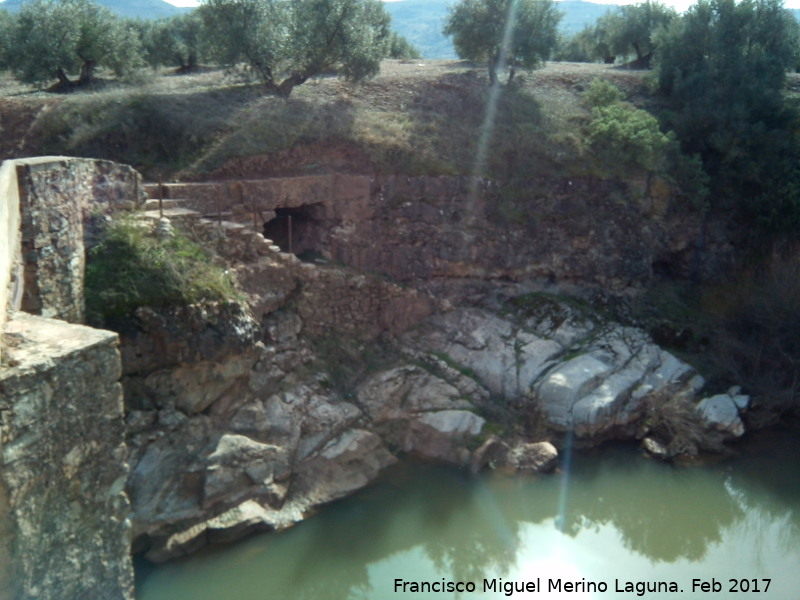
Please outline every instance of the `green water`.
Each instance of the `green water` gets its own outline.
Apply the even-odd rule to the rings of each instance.
[[[708,466],[680,468],[641,458],[635,448],[614,447],[590,454],[577,454],[563,473],[533,478],[511,477],[495,474],[474,478],[451,470],[417,465],[400,468],[382,483],[325,509],[290,531],[253,536],[237,544],[158,567],[141,564],[137,572],[137,600],[310,600],[490,598],[753,598],[797,600],[800,596],[800,442],[793,434],[772,434],[740,446],[741,456]],[[412,592],[410,582],[443,582],[475,583],[475,592]],[[527,583],[540,587],[507,595],[502,585]],[[661,582],[661,591],[637,593],[636,582]],[[732,580],[738,581],[751,591],[731,592]],[[493,591],[484,589],[484,580],[499,579]],[[573,591],[564,591],[566,581],[578,582]],[[398,578],[408,583],[405,594],[395,582]],[[708,582],[710,592],[692,584]],[[560,578],[561,591],[549,589]]]

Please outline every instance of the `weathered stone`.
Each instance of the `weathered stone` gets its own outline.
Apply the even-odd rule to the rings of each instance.
[[[359,386],[358,397],[360,403],[375,422],[382,422],[387,420],[410,417],[420,412],[451,409],[469,409],[474,407],[454,385],[415,366],[405,366],[378,373]]]
[[[242,435],[226,434],[220,438],[215,449],[208,457],[203,492],[203,505],[211,506],[223,500],[233,502],[239,497],[264,495],[275,480],[286,478],[290,472],[288,449],[273,445],[261,443]]]
[[[10,161],[16,170],[22,219],[22,250],[25,273],[25,290],[22,299],[22,309],[30,313],[81,324],[84,310],[83,281],[86,242],[91,240],[90,215],[106,214],[132,201],[136,202],[140,181],[140,175],[131,167],[106,161],[61,157],[39,157]]]
[[[130,504],[124,489],[128,474],[125,452],[122,393],[119,384],[120,366],[116,334],[19,313],[7,324],[6,339],[8,363],[15,366],[0,366],[0,551],[0,599],[38,598],[42,600],[99,597],[115,600],[132,600],[133,573],[130,558]]]
[[[306,491],[306,497],[314,504],[319,504],[336,499],[351,493],[363,487],[377,476],[379,472],[397,460],[384,447],[380,438],[368,430],[350,429],[328,442],[321,451],[308,459],[298,468],[298,474]]]
[[[556,356],[564,351],[558,342],[539,338],[528,332],[518,330],[508,321],[486,311],[475,309],[461,309],[430,319],[421,331],[408,334],[405,338],[408,344],[443,357],[449,362],[461,366],[465,372],[474,373],[482,385],[496,395],[508,398],[529,397],[531,393],[531,385],[549,367]]]
[[[647,437],[642,440],[642,448],[651,455],[658,458],[663,459],[671,458],[671,454],[667,447],[651,437]]]
[[[163,369],[150,374],[143,380],[147,395],[160,405],[169,404],[187,414],[193,414],[203,412],[212,404],[234,388],[237,384],[241,386],[246,385],[253,361],[253,357],[240,355],[212,362],[204,361],[188,366],[182,366],[172,369]]]
[[[521,443],[512,446],[506,457],[507,464],[520,471],[547,472],[552,471],[556,466],[558,459],[558,453],[555,447],[549,442],[539,442],[537,443]]]
[[[733,437],[739,437],[744,434],[745,429],[738,410],[737,405],[733,398],[727,394],[720,394],[701,400],[697,406],[697,410],[701,417],[705,425],[711,429],[722,432],[727,435]]]
[[[601,378],[611,372],[611,367],[592,356],[584,354],[576,357],[559,366],[548,373],[536,390],[538,401],[548,420],[552,425],[562,428],[571,428],[574,424],[572,409],[577,401],[589,391],[597,386]]]

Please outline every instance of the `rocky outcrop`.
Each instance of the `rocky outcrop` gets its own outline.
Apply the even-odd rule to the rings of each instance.
[[[289,304],[265,317],[260,328],[241,310],[219,307],[231,320],[231,332],[211,334],[226,321],[211,307],[180,313],[191,325],[159,325],[149,334],[124,340],[124,355],[138,356],[137,343],[158,338],[163,358],[136,371],[125,376],[131,410],[128,421],[133,470],[129,487],[135,513],[134,535],[151,560],[162,560],[188,552],[208,542],[230,539],[256,529],[278,529],[296,522],[315,507],[362,488],[402,454],[478,470],[489,467],[525,471],[548,471],[556,467],[558,445],[568,430],[585,446],[613,438],[646,439],[645,448],[664,457],[703,449],[703,440],[673,440],[664,421],[673,413],[690,420],[680,425],[713,433],[723,423],[732,432],[736,427],[719,398],[698,401],[702,379],[686,364],[654,345],[642,331],[609,322],[589,310],[537,295],[510,300],[504,313],[475,308],[457,308],[431,317],[394,340],[387,358],[369,373],[336,383],[335,364],[322,359],[297,304]],[[190,354],[206,335],[206,356]],[[164,317],[148,310],[144,323],[159,323]],[[736,395],[725,398],[744,407],[744,399]],[[673,412],[677,401],[689,411]],[[174,331],[172,343],[163,332]]]
[[[257,528],[281,528],[293,524],[314,507],[360,489],[395,460],[375,433],[369,430],[360,409],[325,387],[326,379],[313,371],[314,352],[306,341],[298,337],[302,322],[293,312],[274,313],[259,326],[240,305],[189,307],[177,311],[140,311],[141,330],[123,338],[123,355],[132,357],[125,374],[126,400],[131,408],[128,419],[130,458],[133,467],[129,488],[134,511],[134,533],[138,547],[147,548],[150,559],[163,560],[192,550],[208,541],[227,540]]]
[[[5,365],[0,372],[0,545],[8,560],[0,563],[1,592],[19,598],[76,596],[131,597],[130,541],[155,561],[182,555],[210,542],[229,541],[256,529],[282,529],[300,520],[314,508],[365,487],[400,456],[409,455],[471,468],[505,467],[518,471],[551,471],[557,462],[556,440],[567,430],[588,445],[613,437],[645,438],[647,447],[666,456],[702,448],[702,442],[677,443],[663,424],[670,413],[719,438],[739,435],[747,399],[736,393],[696,401],[702,381],[689,367],[653,344],[641,331],[608,322],[589,311],[543,296],[518,297],[519,288],[574,282],[621,292],[645,283],[663,255],[685,266],[699,224],[671,220],[667,209],[643,205],[619,212],[613,183],[526,181],[524,203],[515,202],[498,183],[474,178],[389,178],[379,182],[360,175],[225,184],[225,207],[216,188],[197,187],[197,207],[218,215],[214,224],[194,212],[175,208],[185,223],[158,222],[163,235],[180,226],[217,254],[237,281],[242,302],[137,310],[121,337],[122,381],[125,398],[124,434],[114,335],[25,316],[31,331],[3,343]],[[25,276],[3,274],[4,303],[22,289],[25,309],[81,320],[83,257],[94,219],[139,202],[138,174],[108,163],[47,158],[19,165]],[[221,217],[223,207],[236,219],[286,238],[276,242]],[[6,270],[18,259],[4,248]],[[64,185],[49,185],[56,170]],[[468,297],[484,304],[465,308]],[[332,264],[340,260],[361,272]]]
[[[480,309],[457,309],[429,320],[424,326],[403,336],[407,355],[422,361],[439,360],[470,376],[488,391],[495,405],[501,402],[507,418],[511,415],[538,431],[569,431],[588,444],[612,438],[641,438],[658,423],[652,421],[653,407],[675,398],[697,407],[694,425],[711,430],[723,427],[735,435],[741,435],[736,404],[732,398],[715,397],[699,402],[697,395],[705,382],[690,366],[657,346],[640,330],[607,321],[593,314],[543,296],[536,295],[516,300],[517,307],[505,317]],[[483,411],[493,411],[493,406],[484,401],[476,404]],[[736,396],[739,406],[746,406],[745,397]]]

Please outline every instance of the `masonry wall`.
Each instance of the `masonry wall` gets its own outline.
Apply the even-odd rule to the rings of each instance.
[[[19,201],[15,167],[12,162],[5,162],[0,167],[0,332],[2,332],[6,322],[9,309],[13,309],[14,295],[12,287],[12,280],[19,264],[20,241],[19,236]],[[2,344],[0,340],[0,362],[3,355]]]
[[[22,221],[22,250],[25,283],[21,309],[26,312],[78,323],[83,322],[83,285],[85,266],[85,241],[92,236],[92,222],[102,219],[103,215],[135,203],[138,199],[139,175],[130,167],[106,161],[60,157],[41,157],[14,161],[20,193]]]
[[[85,242],[92,233],[92,221],[107,212],[137,201],[139,177],[133,169],[105,161],[46,157],[5,162],[0,168],[0,410],[0,600],[61,600],[76,599],[133,600],[133,573],[130,555],[130,506],[125,488],[129,470],[124,439],[124,408],[119,380],[121,368],[117,334],[21,312],[18,308],[75,322],[82,320]]]
[[[560,287],[563,291],[594,288],[617,294],[640,290],[663,271],[678,277],[710,280],[729,269],[737,260],[725,221],[708,222],[700,212],[691,212],[667,185],[585,179],[533,179],[511,183],[471,177],[433,177],[333,175],[165,185],[162,190],[165,197],[185,199],[185,206],[211,215],[219,209],[227,218],[249,224],[276,218],[276,210],[304,208],[305,222],[295,218],[295,251],[311,250],[360,271],[384,274],[399,282],[430,286],[494,286],[498,281]]]
[[[6,324],[7,366],[0,367],[0,579],[0,600],[51,600],[102,598],[108,600],[130,600],[133,596],[133,576],[130,558],[130,508],[125,488],[129,468],[125,461],[123,407],[117,334],[20,313]]]

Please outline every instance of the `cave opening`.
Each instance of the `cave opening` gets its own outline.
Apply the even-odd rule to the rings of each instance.
[[[301,258],[320,256],[322,252],[322,242],[325,230],[322,215],[324,208],[321,204],[312,204],[296,207],[281,207],[274,210],[275,216],[263,225],[263,233],[264,237],[272,240],[274,244],[280,247],[282,251],[292,253]]]

